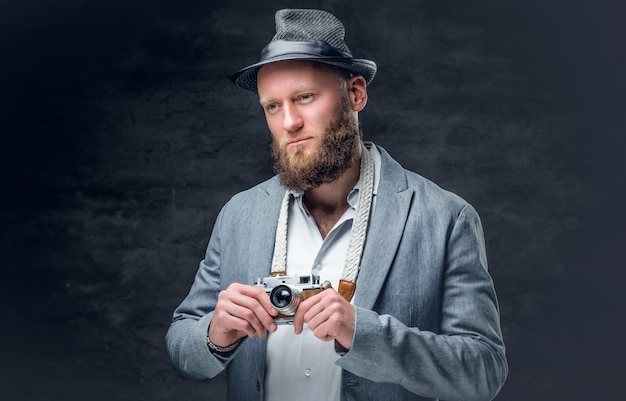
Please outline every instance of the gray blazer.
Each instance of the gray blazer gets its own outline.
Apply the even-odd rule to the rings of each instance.
[[[380,147],[382,157],[381,176],[375,208],[371,218],[355,294],[356,328],[352,348],[336,362],[342,369],[341,400],[415,400],[432,399],[473,401],[492,399],[504,383],[508,370],[500,327],[498,305],[491,277],[487,271],[487,261],[481,223],[475,210],[462,199],[414,173],[405,170]],[[265,341],[257,338],[245,340],[233,355],[226,359],[214,356],[206,346],[206,334],[219,292],[233,282],[252,283],[256,277],[265,277],[269,274],[280,204],[285,190],[275,177],[233,197],[223,208],[215,224],[207,250],[188,295],[174,313],[173,321],[166,337],[167,347],[175,369],[184,377],[194,380],[208,380],[228,369],[228,400],[264,400]]]

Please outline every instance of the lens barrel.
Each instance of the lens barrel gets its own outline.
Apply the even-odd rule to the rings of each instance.
[[[277,310],[280,313],[287,316],[291,316],[295,314],[302,297],[302,291],[298,288],[286,284],[282,284],[273,288],[270,294],[270,300],[272,304]]]

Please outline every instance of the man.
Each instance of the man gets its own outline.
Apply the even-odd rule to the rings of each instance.
[[[466,202],[416,174],[403,169],[383,149],[361,140],[357,116],[367,103],[367,86],[375,76],[376,66],[372,61],[353,58],[344,41],[344,26],[331,14],[317,10],[282,10],[276,13],[276,34],[257,62],[233,75],[234,83],[258,94],[273,140],[272,150],[277,176],[233,197],[221,211],[189,295],[176,310],[166,339],[175,370],[188,379],[207,380],[228,369],[228,396],[230,400],[489,400],[496,395],[508,374],[494,288],[487,267],[482,229],[477,213]],[[330,283],[332,288],[319,290],[296,306],[291,325],[277,324],[278,310],[262,285],[254,285],[256,278],[308,275]]]

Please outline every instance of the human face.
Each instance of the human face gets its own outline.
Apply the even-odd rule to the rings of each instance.
[[[318,65],[308,62],[292,62],[273,63],[262,68],[257,79],[260,98],[273,139],[272,148],[275,164],[275,169],[284,185],[292,189],[304,191],[334,180],[350,167],[359,154],[360,135],[355,113],[351,105],[346,86],[337,73],[324,65]]]

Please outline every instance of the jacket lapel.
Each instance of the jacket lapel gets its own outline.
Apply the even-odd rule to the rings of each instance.
[[[360,271],[358,276],[354,304],[367,309],[373,308],[383,285],[396,253],[406,224],[413,194],[413,190],[408,189],[404,169],[390,157],[386,151],[379,147],[382,158],[381,177],[376,197],[376,203],[370,221]]]
[[[253,230],[250,230],[250,249],[246,252],[253,252],[250,260],[252,261],[249,272],[250,284],[252,284],[256,278],[261,278],[268,277],[270,273],[275,240],[276,230],[281,202],[283,198],[285,189],[279,184],[277,179],[274,179],[268,187],[259,189],[260,192],[256,198],[257,202],[253,205],[254,211],[253,217],[248,223]]]

